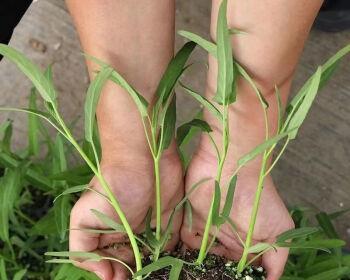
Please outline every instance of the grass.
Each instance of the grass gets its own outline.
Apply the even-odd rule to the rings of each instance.
[[[292,248],[284,279],[338,279],[350,271],[349,259],[340,249],[344,244],[332,226],[332,219],[341,213],[329,215],[320,212],[316,217],[320,226],[310,227],[306,211],[298,209],[291,211],[299,227],[280,235],[274,244],[263,243],[251,245],[265,178],[277,163],[289,143],[295,138],[318,92],[331,76],[341,58],[350,51],[350,46],[345,47],[333,56],[314,73],[288,105],[285,114],[281,104],[278,88],[276,86],[276,102],[279,108],[278,131],[271,137],[268,128],[268,110],[269,106],[253,80],[241,65],[233,58],[230,37],[242,33],[228,28],[226,16],[226,0],[220,6],[217,28],[217,43],[210,42],[190,32],[179,32],[189,40],[172,59],[157,88],[155,104],[151,107],[143,97],[116,71],[107,64],[93,57],[86,56],[100,66],[100,70],[89,86],[84,109],[85,123],[85,138],[78,141],[73,135],[71,126],[66,124],[60,114],[56,90],[53,83],[51,66],[44,73],[22,54],[11,47],[0,45],[0,54],[17,65],[33,84],[27,109],[5,108],[1,109],[28,113],[28,146],[24,151],[15,152],[11,150],[12,123],[8,121],[0,126],[1,141],[0,152],[0,164],[2,171],[0,194],[1,207],[0,224],[1,249],[0,254],[0,279],[72,279],[72,275],[77,279],[96,279],[96,277],[71,265],[74,258],[96,261],[107,259],[121,263],[129,269],[135,279],[142,279],[160,268],[171,267],[169,280],[178,280],[184,261],[170,256],[162,257],[162,253],[171,233],[174,214],[183,207],[189,207],[188,198],[191,192],[175,207],[165,229],[161,229],[161,180],[159,174],[160,158],[175,136],[185,167],[189,160],[184,148],[196,131],[208,134],[217,153],[218,166],[213,195],[197,260],[192,265],[201,265],[215,242],[215,236],[209,238],[212,229],[218,232],[223,224],[229,223],[235,231],[235,224],[230,218],[236,182],[241,168],[258,156],[262,157],[260,173],[247,235],[245,239],[236,232],[245,250],[238,264],[238,272],[242,272],[250,263],[247,258],[250,253],[261,255],[278,247]],[[120,86],[131,96],[139,112],[154,164],[156,207],[150,210],[145,218],[146,223],[145,240],[135,234],[111,189],[104,177],[99,166],[100,150],[95,117],[97,104],[104,85],[109,79]],[[66,251],[69,214],[79,192],[91,190],[88,185],[93,175],[98,179],[106,195],[106,201],[111,204],[119,218],[120,224],[97,210],[92,210],[94,215],[109,228],[108,232],[123,232],[127,235],[134,254],[136,266],[134,272],[128,265],[117,259],[106,258],[93,253]],[[175,132],[176,112],[176,95],[174,90],[182,74],[190,66],[186,63],[197,44],[218,59],[218,87],[213,101],[206,99],[185,85],[179,84],[206,109],[219,119],[222,125],[222,150],[218,150],[218,145],[211,136],[212,129],[200,116],[182,125]],[[238,78],[245,79],[251,86],[261,104],[262,117],[265,121],[265,141],[240,159],[230,181],[224,205],[220,205],[222,181],[221,176],[229,145],[229,108],[236,105],[236,82]],[[152,255],[153,263],[143,267],[141,249],[146,246]],[[42,213],[35,213],[30,210],[39,197],[48,205]],[[70,167],[72,151],[83,160]],[[281,141],[285,141],[269,167],[268,163]],[[46,122],[56,129],[57,135],[53,138],[47,129]],[[156,217],[156,226],[152,230],[150,222],[153,210]],[[46,255],[53,257],[44,264],[42,253],[49,251]],[[205,178],[192,188],[198,188]],[[47,150],[43,159],[40,151]],[[39,96],[44,106],[38,105]]]

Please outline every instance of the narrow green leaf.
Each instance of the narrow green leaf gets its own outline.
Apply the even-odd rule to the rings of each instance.
[[[7,274],[6,271],[7,271],[6,269],[6,265],[4,259],[0,257],[0,280],[8,280]]]
[[[281,95],[279,90],[277,86],[275,84],[275,92],[277,104],[278,112],[278,134],[281,131],[283,123],[284,113],[283,106],[281,98]]]
[[[70,194],[81,192],[87,189],[88,187],[88,185],[84,184],[85,185],[80,185],[72,187],[69,188],[64,191],[55,198],[53,202],[55,203],[55,202],[59,197]]]
[[[236,99],[236,95],[234,73],[234,68],[231,41],[227,21],[227,0],[223,0],[220,5],[217,23],[217,57],[218,65],[217,88],[217,92],[214,98],[215,101],[223,105],[227,105],[233,103]]]
[[[46,251],[45,256],[58,257],[65,257],[82,259],[87,260],[92,260],[99,261],[103,258],[101,256],[95,253],[89,252],[71,251],[63,251],[61,252],[47,252]]]
[[[159,243],[157,239],[155,237],[154,232],[153,232],[151,227],[152,213],[152,208],[149,208],[149,209],[146,215],[145,222],[145,233],[147,240],[149,244],[152,248],[156,248],[159,247]]]
[[[0,44],[0,54],[15,63],[18,68],[31,80],[33,84],[37,89],[40,94],[41,94],[42,98],[48,102],[55,104],[56,102],[56,95],[53,89],[53,85],[51,85],[47,79],[36,65],[34,64],[21,53],[13,48],[4,44]]]
[[[331,252],[328,249],[343,247],[346,243],[342,240],[336,239],[331,239],[319,240],[315,239],[315,240],[302,241],[288,242],[277,242],[276,245],[278,247],[299,248],[297,249],[313,249],[322,250],[327,252]]]
[[[237,174],[230,179],[229,186],[228,188],[224,206],[222,212],[221,216],[225,218],[225,220],[229,217],[232,209],[234,196],[235,189],[237,181]]]
[[[111,74],[110,79],[112,81],[120,86],[130,95],[137,107],[142,117],[146,117],[148,114],[147,110],[148,106],[148,103],[145,98],[141,95],[123,78],[118,72],[114,70]],[[85,54],[84,54],[87,58],[94,62],[102,67],[108,67],[108,64],[107,64],[100,60],[92,56]]]
[[[296,137],[299,128],[305,119],[315,98],[318,91],[321,78],[322,70],[320,66],[314,75],[309,85],[303,98],[300,102],[297,109],[293,111],[288,123],[286,125],[285,129],[296,128],[297,128],[295,131],[291,132],[289,136],[291,140],[292,139]]]
[[[45,236],[52,235],[56,236],[58,231],[57,226],[55,219],[55,214],[52,208],[47,214],[34,224],[34,226],[30,229],[29,234],[31,236],[36,236],[34,235],[41,236]]]
[[[14,276],[13,279],[14,280],[19,280],[23,279],[23,278],[26,274],[27,273],[27,269],[22,269],[18,271],[17,271]]]
[[[102,90],[105,84],[108,80],[113,70],[111,67],[107,66],[102,68],[102,69],[96,76],[90,84],[89,88],[88,88],[86,97],[85,102],[85,106],[84,110],[85,114],[85,138],[88,142],[93,143],[93,134],[95,121],[96,109]]]
[[[258,243],[254,245],[250,247],[249,246],[248,253],[253,254],[257,254],[266,250],[271,249],[274,247],[271,244],[267,243]]]
[[[317,232],[319,232],[319,228],[315,227],[304,227],[302,228],[292,229],[285,232],[277,236],[277,238],[276,242],[283,242],[294,239],[300,238],[304,238],[308,236]]]
[[[124,226],[118,223],[113,219],[109,217],[103,213],[95,209],[91,209],[91,212],[104,224],[110,228],[113,229],[118,232],[125,232],[125,230]]]
[[[40,125],[38,117],[32,114],[28,114],[28,142],[29,140],[28,147],[28,153],[31,155],[38,156],[39,152],[39,131]],[[33,110],[37,110],[37,97],[35,88],[33,88],[30,95],[29,100],[29,109]]]
[[[11,144],[12,140],[13,128],[12,121],[8,121],[4,123],[6,124],[5,125],[2,130],[3,137],[1,142],[0,143],[0,151],[2,151],[8,154],[11,154]]]
[[[230,35],[235,35],[248,34],[248,33],[242,30],[235,28],[230,28],[229,31]]]
[[[201,95],[197,93],[193,90],[181,83],[179,84],[185,89],[187,93],[197,100],[201,105],[209,111],[216,117],[220,120],[223,118],[221,113],[211,102]]]
[[[181,270],[182,272],[183,262],[177,259],[176,262],[175,260],[170,271],[169,280],[178,280],[180,276]]]
[[[55,201],[54,208],[54,214],[57,227],[61,241],[65,241],[67,233],[69,221],[69,215],[71,207],[70,200],[69,202],[69,197],[65,196],[62,196]]]
[[[197,44],[207,52],[215,57],[217,57],[217,49],[216,44],[207,40],[196,34],[186,31],[181,30],[177,33],[181,36],[188,39]]]
[[[263,107],[265,109],[269,107],[269,105],[268,103],[256,85],[256,84],[250,76],[242,66],[237,63],[235,63],[235,67],[236,67],[238,73],[247,81],[254,91]]]
[[[161,138],[160,136],[161,143],[159,143],[160,150],[161,152],[168,148],[173,138],[175,133],[176,115],[176,95],[174,95],[170,103],[166,108],[166,111],[164,116],[162,120],[161,131]]]
[[[349,208],[339,211],[328,214],[329,218],[332,220],[337,218],[349,212],[350,210],[350,208]]]
[[[187,136],[189,132],[190,132],[192,127],[196,127],[197,128],[203,132],[210,133],[212,130],[208,123],[206,121],[198,119],[194,119],[182,125],[177,129],[176,138],[177,144],[178,146],[182,146],[184,140]]]
[[[343,276],[348,276],[350,273],[350,268],[348,267],[342,267],[334,269],[314,275],[306,279],[307,280],[334,280],[338,279]]]
[[[172,92],[176,83],[181,75],[185,67],[185,65],[190,55],[194,49],[196,45],[194,42],[188,42],[179,50],[175,56],[170,62],[158,85],[156,93],[157,97],[157,101],[155,107],[157,112],[162,104],[163,105],[166,103]]]
[[[216,180],[215,182],[215,186],[213,203],[212,222],[213,225],[219,226],[221,223],[222,222],[220,218],[220,208],[221,194],[221,190],[218,182]]]
[[[0,180],[0,203],[1,207],[0,216],[0,238],[5,242],[9,242],[9,221],[10,217],[14,210],[15,204],[20,194],[21,190],[23,186],[21,182],[22,175],[19,169],[8,169]]]
[[[273,145],[277,143],[282,139],[285,137],[286,137],[296,129],[297,128],[294,128],[280,134],[266,141],[255,148],[250,152],[239,159],[238,164],[239,166],[243,166],[247,163],[252,160],[257,156]]]
[[[319,224],[327,236],[328,238],[339,239],[339,235],[336,231],[333,225],[329,216],[324,212],[321,212],[316,215],[316,218]]]
[[[134,278],[138,277],[139,276],[145,275],[150,273],[164,268],[172,265],[178,262],[178,261],[176,258],[168,256],[167,256],[160,258],[156,261],[146,266],[142,269],[138,271],[134,274]]]

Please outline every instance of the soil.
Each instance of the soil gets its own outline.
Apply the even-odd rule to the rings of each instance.
[[[180,276],[179,280],[266,280],[266,271],[261,267],[248,266],[241,274],[237,273],[237,262],[233,262],[219,256],[213,254],[209,254],[203,264],[199,266],[184,265]],[[198,250],[192,251],[187,250],[184,252],[179,251],[171,254],[173,256],[181,259],[187,262],[194,262],[197,258],[198,254]],[[168,280],[169,276],[170,268],[165,268],[154,272],[147,278],[151,280]],[[146,265],[152,262],[148,259],[146,259],[144,264]]]

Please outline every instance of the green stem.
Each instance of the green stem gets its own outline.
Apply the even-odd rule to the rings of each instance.
[[[154,161],[155,182],[156,192],[156,239],[159,241],[161,238],[161,194],[160,177],[160,173],[159,158],[155,158]]]
[[[126,217],[114,195],[105,179],[102,175],[97,169],[73,137],[71,133],[65,124],[54,105],[54,111],[61,126],[70,142],[76,149],[96,176],[100,183],[110,200],[112,205],[119,217],[121,222],[123,225],[130,241],[131,246],[134,254],[136,266],[137,271],[142,269],[142,260],[140,252],[134,234],[128,221]],[[138,279],[142,279],[139,276]]]
[[[228,106],[224,106],[223,109],[223,120],[222,124],[223,130],[223,140],[222,155],[220,159],[219,160],[217,173],[216,178],[215,180],[220,184],[223,168],[226,159],[228,148],[229,143],[228,139],[229,131],[228,123],[229,125],[228,112]],[[213,196],[208,214],[202,241],[198,257],[196,262],[197,264],[201,264],[204,260],[207,254],[207,251],[210,231],[212,224],[212,218],[214,202],[214,196]]]
[[[266,157],[266,151],[265,151],[263,156],[261,168],[256,192],[251,217],[250,223],[247,235],[243,253],[242,256],[238,265],[238,271],[241,272],[243,271],[248,257],[248,251],[251,246],[255,226],[259,207],[260,203],[261,196],[263,189],[264,181],[265,177],[264,176],[268,157]]]

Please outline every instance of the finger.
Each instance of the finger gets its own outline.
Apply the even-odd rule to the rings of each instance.
[[[262,262],[262,266],[266,269],[267,273],[267,280],[277,280],[282,276],[284,269],[284,267],[286,263],[288,258],[288,254],[289,250],[285,248],[278,248],[277,251],[271,250],[265,254],[263,255]]]
[[[76,206],[72,209],[70,225],[69,244],[69,250],[71,251],[94,252],[100,254],[101,252],[97,250],[98,248],[100,235],[91,233],[84,231],[78,230],[74,230],[81,228],[80,223],[81,220],[79,208],[77,208]],[[105,280],[111,280],[113,275],[113,270],[109,261],[104,260],[99,262],[86,261],[78,262],[73,262],[76,266],[94,273],[99,277]]]
[[[116,263],[116,262],[112,264],[114,275],[113,280],[125,280],[130,279],[130,276],[131,274],[126,267],[119,263]]]

